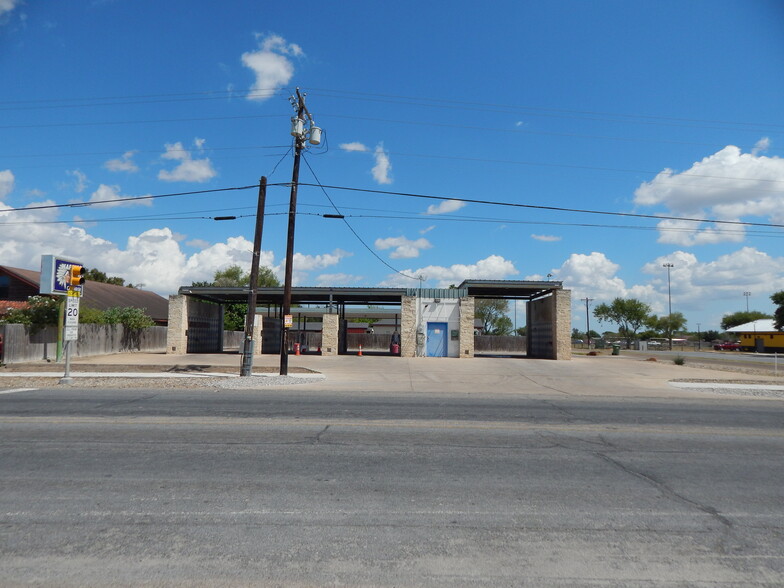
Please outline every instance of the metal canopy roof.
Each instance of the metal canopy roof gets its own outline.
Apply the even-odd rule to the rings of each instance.
[[[417,290],[408,288],[363,288],[341,287],[293,287],[292,292],[292,304],[345,305],[399,305],[403,296],[417,294]],[[494,298],[531,300],[563,288],[561,281],[467,280],[458,287],[459,294],[481,298]],[[184,286],[179,289],[179,293],[203,300],[220,303],[236,303],[247,302],[248,289],[239,287],[188,287]],[[271,305],[283,305],[283,287],[265,287],[257,289],[257,302],[258,306]],[[446,294],[455,294],[455,289],[423,289],[422,295],[428,297],[437,297],[450,298]]]
[[[561,281],[524,281],[502,280],[465,280],[458,287],[466,290],[468,295],[477,298],[510,299],[516,299],[531,300],[564,288]]]
[[[353,288],[331,287],[293,287],[292,292],[292,304],[337,304],[356,305],[379,304],[394,304],[399,305],[402,297],[406,295],[406,288]],[[248,296],[248,288],[202,287],[181,287],[178,293],[213,302],[228,303],[247,302]],[[257,289],[257,304],[261,306],[266,305],[283,305],[283,287],[264,287]]]

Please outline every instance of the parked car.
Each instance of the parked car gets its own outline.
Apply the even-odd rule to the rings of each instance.
[[[724,342],[720,343],[714,344],[713,349],[720,351],[726,350],[739,351],[740,349],[740,342]]]

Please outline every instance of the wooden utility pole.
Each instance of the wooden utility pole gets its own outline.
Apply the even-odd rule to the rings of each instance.
[[[305,131],[294,134],[294,130],[292,130],[295,140],[294,162],[291,185],[287,240],[282,317],[280,360],[280,375],[288,375],[288,360],[289,326],[286,325],[286,321],[291,311],[291,298],[296,210],[298,182],[301,152],[305,143]],[[304,98],[297,87],[296,91],[297,99],[296,104],[297,112],[296,119],[304,124],[304,115],[306,111]],[[292,119],[293,124],[297,123]]]
[[[586,297],[586,298],[580,300],[585,301],[586,307],[586,336],[588,345],[588,349],[590,350],[591,342],[590,330],[589,313],[589,302],[594,300]]]
[[[258,280],[265,206],[267,178],[262,175],[259,185],[258,199],[252,259],[249,282],[249,288],[245,328],[245,341],[243,351],[243,357],[240,376],[248,376],[252,375],[254,348],[255,343],[253,339],[256,313]]]

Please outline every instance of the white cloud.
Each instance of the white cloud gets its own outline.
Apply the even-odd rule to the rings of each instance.
[[[689,169],[679,174],[670,169],[663,170],[654,179],[639,186],[635,192],[635,203],[644,206],[663,205],[675,215],[733,221],[752,216],[767,218],[770,222],[779,224],[784,222],[784,194],[779,189],[784,184],[784,158],[764,156],[757,154],[770,144],[763,138],[752,153],[742,153],[738,147],[730,145],[692,165]],[[743,239],[734,230],[709,224],[663,221],[659,226],[665,229],[679,228],[679,231],[661,231],[659,242],[678,244],[684,246],[725,241],[737,241]]]
[[[512,262],[497,255],[492,255],[473,264],[455,264],[447,267],[432,265],[417,269],[409,269],[401,270],[401,273],[411,276],[425,275],[428,284],[435,284],[435,287],[446,288],[452,284],[457,285],[467,279],[505,279],[519,273]],[[419,282],[398,274],[391,274],[378,286],[385,287],[415,287]]]
[[[375,241],[375,247],[380,250],[394,249],[390,256],[392,259],[401,258],[414,258],[419,256],[420,250],[432,248],[432,244],[426,239],[422,238],[415,240],[410,240],[402,236],[398,237],[393,237],[382,239],[380,238]]]
[[[375,181],[380,184],[391,184],[392,180],[389,175],[391,171],[391,163],[388,154],[384,151],[382,142],[376,146],[374,153],[375,164],[371,171]]]
[[[334,273],[330,274],[321,274],[316,277],[316,284],[321,287],[332,286],[349,286],[355,284],[364,280],[365,279],[361,276],[343,273]]]
[[[343,143],[339,145],[339,148],[345,151],[352,152],[367,152],[371,149],[365,145],[359,142],[352,142],[348,143]]]
[[[674,310],[698,310],[702,308],[705,300],[714,301],[724,299],[739,300],[742,291],[771,292],[784,289],[784,257],[773,257],[752,247],[744,247],[734,252],[723,255],[710,262],[700,262],[696,255],[688,252],[678,251],[666,256],[662,256],[643,266],[642,271],[653,277],[651,284],[659,291],[661,300],[666,300],[668,286],[667,273],[662,264],[671,263],[670,282]]]
[[[436,225],[431,225],[423,229],[418,232],[423,235],[428,233],[436,228]]]
[[[33,269],[39,267],[41,254],[61,255],[83,260],[86,265],[123,278],[128,282],[145,284],[145,288],[163,295],[176,293],[180,286],[186,286],[195,281],[211,281],[216,271],[235,264],[249,272],[252,255],[252,242],[241,236],[228,238],[222,242],[210,244],[194,239],[187,243],[202,249],[188,256],[181,248],[183,236],[166,227],[151,229],[129,237],[123,246],[89,234],[84,228],[58,224],[44,224],[48,221],[57,220],[60,210],[55,208],[30,211],[22,210],[11,212],[12,208],[0,201],[0,223],[12,220],[16,223],[3,226],[3,237],[0,241],[0,260],[9,266]],[[351,254],[337,249],[329,253],[318,255],[295,254],[295,284],[305,281],[306,271],[333,266]],[[280,280],[283,276],[283,264],[276,266],[273,251],[261,251],[260,264],[273,270]],[[55,205],[54,201],[48,200],[30,205]],[[358,276],[348,276],[346,280],[360,280]],[[322,282],[328,280],[328,274],[323,274]]]
[[[761,152],[767,151],[770,147],[771,141],[769,137],[763,137],[757,142],[751,152],[753,156]]]
[[[682,246],[688,246],[712,244],[723,242],[742,242],[745,238],[745,228],[741,225],[733,225],[710,223],[702,223],[696,226],[694,222],[667,219],[659,222],[657,226],[661,232],[657,242]]]
[[[14,190],[15,179],[14,175],[10,169],[0,171],[0,198],[4,198],[10,194]]]
[[[20,4],[19,0],[0,0],[0,18],[7,13],[10,13],[16,6]]]
[[[108,160],[104,163],[104,167],[110,171],[117,172],[126,172],[133,173],[139,171],[138,167],[132,160],[132,159],[136,152],[134,151],[126,151],[120,158]]]
[[[255,81],[248,96],[249,100],[265,100],[273,96],[276,91],[290,81],[294,74],[294,65],[288,56],[299,57],[305,56],[302,50],[297,44],[287,43],[283,37],[273,34],[265,36],[257,35],[260,40],[258,51],[242,53],[242,63],[255,73]]]
[[[164,159],[174,160],[181,162],[172,170],[161,170],[158,175],[158,178],[165,181],[196,182],[200,183],[208,181],[218,174],[214,169],[209,158],[197,159],[193,159],[190,152],[184,148],[181,142],[171,144],[165,144],[166,152],[160,156]],[[195,140],[198,149],[203,146],[204,140],[200,139]]]
[[[546,242],[554,242],[561,241],[562,237],[558,236],[544,235],[531,234],[531,238],[541,241]]]
[[[195,248],[204,249],[210,246],[210,242],[205,240],[196,238],[185,242],[187,246]]]
[[[353,254],[339,249],[335,249],[332,253],[316,255],[306,255],[299,253],[294,254],[293,264],[294,270],[300,272],[323,268],[338,264],[343,258],[351,256]]]
[[[132,197],[120,194],[120,187],[116,185],[111,186],[100,184],[97,190],[90,197],[89,202],[101,202],[101,204],[96,204],[95,208],[106,208],[120,206],[127,206],[138,205],[151,206],[153,202],[149,199],[126,201],[118,201],[118,200]]]
[[[75,177],[74,191],[78,193],[82,192],[86,189],[88,182],[86,174],[85,174],[79,170],[67,170],[67,174]]]
[[[431,215],[446,214],[456,211],[464,207],[467,204],[458,200],[445,200],[436,205],[430,205],[427,209],[425,214]]]

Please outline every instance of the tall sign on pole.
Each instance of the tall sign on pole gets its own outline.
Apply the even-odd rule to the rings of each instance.
[[[65,372],[60,384],[69,384],[73,382],[70,373],[71,342],[78,340],[78,326],[80,299],[83,294],[86,270],[82,262],[68,259],[59,258],[53,255],[43,255],[41,261],[40,293],[62,296],[60,306],[61,311],[58,323],[58,362],[61,357],[61,349],[64,341],[65,359]]]

